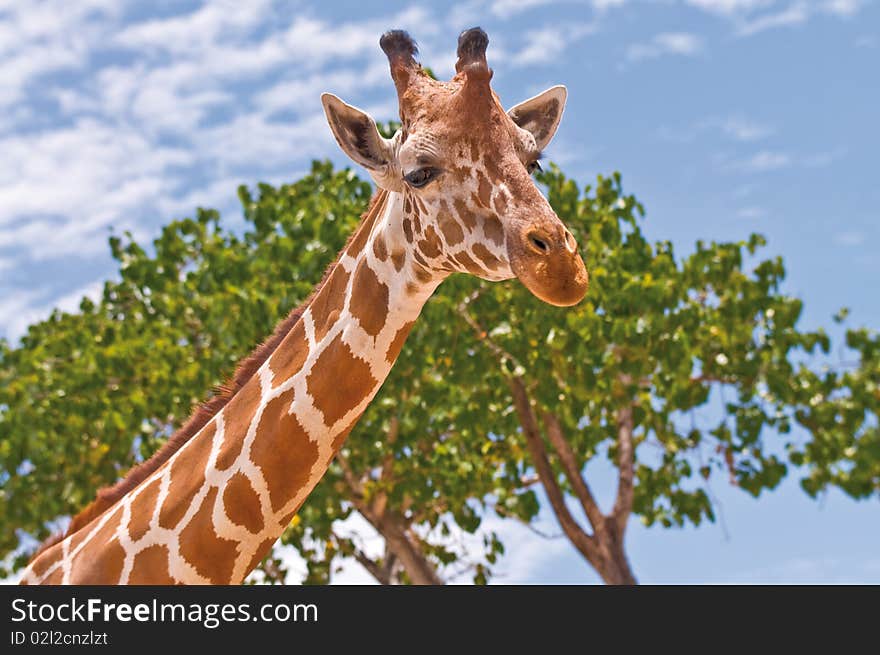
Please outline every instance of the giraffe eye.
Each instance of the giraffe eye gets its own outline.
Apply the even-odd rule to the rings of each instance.
[[[440,172],[439,169],[431,167],[426,167],[424,168],[418,169],[404,176],[405,181],[411,186],[415,188],[421,188],[437,177]]]
[[[526,167],[529,174],[533,174],[540,171],[544,171],[540,164],[538,160],[536,160],[526,165]]]

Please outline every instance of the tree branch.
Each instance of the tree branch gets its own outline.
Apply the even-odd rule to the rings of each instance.
[[[370,558],[359,549],[355,548],[353,555],[356,560],[381,584],[386,585],[391,585],[392,583],[390,572],[390,568],[381,566],[376,562]]]
[[[619,469],[617,494],[612,513],[619,537],[623,535],[633,506],[634,466],[633,419],[633,405],[627,405],[618,411],[617,421],[618,433],[618,465]]]
[[[557,417],[552,412],[545,412],[543,418],[549,440],[558,455],[564,471],[593,529],[594,533],[599,534],[605,531],[605,518],[587,483],[584,479],[571,446],[563,433],[562,427]]]
[[[361,499],[363,498],[363,485],[362,483],[353,472],[347,459],[340,451],[336,456],[336,461],[338,462],[343,473],[343,477],[345,481],[354,495]]]
[[[566,505],[563,494],[557,482],[548,458],[526,390],[521,378],[514,376],[509,379],[515,406],[537,474],[540,478],[552,508],[563,530],[570,540],[593,566],[597,567],[601,565],[601,557],[593,538],[582,529],[573,518]]]
[[[558,534],[550,534],[542,531],[534,526],[527,520],[525,520],[509,512],[502,505],[494,505],[493,508],[496,513],[501,517],[506,518],[512,518],[518,521],[522,525],[541,538],[549,540],[554,540],[564,538],[566,535],[560,533]]]

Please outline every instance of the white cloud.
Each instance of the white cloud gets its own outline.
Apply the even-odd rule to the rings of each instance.
[[[181,148],[157,146],[135,130],[109,126],[90,119],[81,119],[72,126],[39,133],[0,137],[0,149],[6,154],[0,161],[0,224],[5,226],[0,241],[0,247],[25,249],[31,258],[37,259],[64,254],[87,254],[104,251],[106,241],[98,236],[110,225],[125,225],[145,207],[150,206],[166,185],[165,180],[175,168],[192,164],[194,157],[193,153]]]
[[[597,11],[602,12],[613,8],[622,6],[628,2],[628,0],[592,0],[591,3],[592,5]]]
[[[765,172],[785,168],[791,165],[792,159],[788,154],[780,152],[766,150],[762,150],[745,160],[738,163],[736,167],[745,172],[754,173]]]
[[[798,25],[805,23],[808,19],[810,15],[810,11],[807,5],[800,3],[796,3],[783,10],[778,12],[765,14],[750,20],[744,21],[739,27],[736,32],[738,36],[750,36],[774,28]]]
[[[44,291],[33,289],[14,289],[9,291],[5,290],[0,295],[0,336],[4,336],[13,344],[25,331],[27,326],[44,316],[42,309],[35,307],[35,303],[42,297]]]
[[[699,136],[709,133],[719,133],[730,139],[741,142],[752,142],[765,139],[775,132],[774,128],[741,114],[732,114],[722,117],[711,117],[703,119],[683,127],[677,127],[661,126],[658,130],[658,136],[665,141],[681,143],[688,143],[693,141]]]
[[[103,290],[103,280],[94,280],[56,298],[46,299],[51,295],[48,288],[16,289],[0,293],[0,336],[4,336],[12,343],[18,340],[25,332],[28,326],[47,317],[55,308],[68,313],[77,311],[83,297],[88,297],[95,301],[100,297]]]
[[[236,40],[247,34],[263,22],[272,6],[268,0],[250,0],[246,3],[226,2],[207,4],[190,13],[161,19],[148,20],[125,28],[116,35],[115,41],[125,49],[162,51],[177,54],[198,54],[214,48],[220,42],[227,39]]]
[[[562,4],[557,0],[494,0],[489,7],[490,11],[498,18],[505,20],[530,10],[553,4],[556,5]],[[579,0],[569,0],[569,4],[584,4],[589,3],[597,12],[601,13],[625,5],[629,0]]]
[[[10,107],[24,96],[26,88],[45,74],[65,70],[79,70],[85,65],[92,43],[106,38],[115,25],[120,9],[119,3],[109,0],[84,0],[80,2],[70,2],[66,0],[45,0],[41,2],[9,2],[0,7],[4,15],[0,26],[0,109]]]
[[[637,61],[654,58],[671,54],[689,56],[698,54],[703,48],[702,38],[694,34],[685,32],[669,32],[657,34],[649,42],[631,44],[626,50],[626,60],[631,61]]]
[[[389,78],[387,62],[375,61],[365,69],[348,68],[316,73],[301,77],[285,79],[259,92],[255,97],[255,105],[264,113],[269,114],[282,111],[292,111],[298,113],[306,113],[320,107],[319,99],[321,92],[330,91],[337,95],[344,96],[386,84]]]
[[[794,0],[785,4],[777,0],[684,0],[687,4],[697,9],[719,17],[733,24],[735,36],[745,37],[754,35],[770,29],[800,25],[821,14],[830,15],[839,18],[849,18],[857,14],[866,4],[865,0]]]
[[[495,0],[490,7],[490,11],[497,17],[505,19],[537,7],[543,6],[551,3],[553,0]]]
[[[564,55],[566,49],[574,42],[596,31],[596,26],[592,24],[578,24],[548,27],[528,32],[526,36],[526,44],[520,51],[509,57],[509,62],[515,66],[524,66],[549,62]]]
[[[765,7],[773,4],[775,0],[686,0],[686,4],[693,6],[708,12],[724,15],[729,15],[749,12],[759,8]]]
[[[755,206],[743,207],[737,211],[737,217],[745,219],[755,219],[764,217],[768,214],[764,208]]]
[[[73,290],[50,302],[51,308],[56,308],[64,312],[70,313],[78,311],[83,298],[86,297],[94,301],[99,300],[103,292],[104,280],[95,280]]]
[[[720,127],[724,134],[736,140],[745,142],[761,140],[773,134],[774,130],[769,126],[762,124],[740,115],[731,115],[721,121]]]
[[[845,18],[853,16],[861,10],[865,3],[863,0],[829,0],[822,5],[823,11]]]
[[[865,236],[862,232],[853,230],[848,230],[835,234],[833,237],[833,241],[838,245],[849,247],[861,246],[865,240]]]
[[[836,148],[834,149],[815,153],[805,156],[802,160],[802,165],[809,168],[819,168],[828,166],[844,157],[846,153],[846,148]]]
[[[827,166],[842,158],[846,152],[842,147],[832,150],[810,154],[796,154],[774,150],[764,149],[744,158],[734,158],[727,154],[719,154],[714,157],[716,164],[724,170],[733,172],[748,173],[761,173],[795,167],[804,168],[819,168]]]

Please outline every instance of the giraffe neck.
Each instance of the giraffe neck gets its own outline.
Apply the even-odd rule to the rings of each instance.
[[[388,375],[417,316],[444,276],[429,271],[412,245],[410,217],[415,200],[380,190],[372,208],[302,315],[269,358],[231,400],[201,431],[155,472],[92,523],[63,540],[32,562],[25,576],[26,582],[114,583],[240,583],[270,549],[325,472],[344,441]]]

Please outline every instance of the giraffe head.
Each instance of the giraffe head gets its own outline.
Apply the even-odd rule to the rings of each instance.
[[[448,83],[432,79],[415,60],[416,45],[406,32],[395,30],[382,35],[380,46],[387,55],[398,96],[402,127],[390,140],[381,136],[372,117],[329,93],[321,96],[330,127],[343,150],[357,163],[365,167],[379,187],[402,194],[404,213],[401,230],[418,263],[433,273],[468,272],[490,281],[518,277],[533,294],[551,304],[565,306],[579,302],[587,291],[588,275],[574,239],[531,179],[543,148],[550,142],[560,122],[566,98],[565,86],[556,86],[505,111],[490,85],[492,71],[486,62],[487,35],[478,27],[460,34],[455,76]]]

